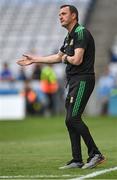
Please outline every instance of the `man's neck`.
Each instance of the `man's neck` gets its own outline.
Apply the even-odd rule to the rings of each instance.
[[[74,21],[74,22],[70,24],[67,28],[68,32],[70,33],[75,25],[76,25],[77,21]]]

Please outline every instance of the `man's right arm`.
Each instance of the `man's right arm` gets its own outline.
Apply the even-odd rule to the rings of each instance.
[[[17,63],[18,64],[22,66],[26,66],[34,63],[40,63],[49,64],[58,63],[62,62],[62,56],[65,54],[61,52],[61,51],[56,54],[47,56],[40,56],[30,55],[24,54],[22,58],[23,59],[18,60]]]

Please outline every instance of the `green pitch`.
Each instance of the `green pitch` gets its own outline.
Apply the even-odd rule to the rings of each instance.
[[[95,140],[100,149],[106,157],[107,161],[103,164],[94,169],[89,170],[75,169],[59,170],[58,168],[64,165],[67,161],[71,160],[71,155],[70,144],[68,134],[65,125],[64,121],[64,117],[51,117],[47,118],[39,117],[30,117],[22,121],[0,121],[0,179],[67,179],[79,177],[89,174],[93,172],[102,170],[117,167],[117,118],[111,117],[98,117],[90,118],[84,117],[86,124],[88,125]],[[91,179],[117,179],[117,170],[101,175],[97,176]],[[87,156],[86,147],[82,141],[84,162],[86,162]]]

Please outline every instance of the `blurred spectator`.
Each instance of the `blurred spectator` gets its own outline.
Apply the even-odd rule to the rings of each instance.
[[[58,90],[58,84],[56,75],[52,67],[52,65],[48,65],[48,66],[43,67],[41,73],[41,78],[40,85],[42,92],[44,92],[46,94],[48,101],[47,107],[45,108],[47,108],[47,112],[53,114],[57,113],[56,112],[56,94]]]
[[[32,75],[32,79],[36,80],[40,80],[41,70],[41,64],[37,63],[39,64],[35,64],[34,69]]]
[[[117,75],[117,37],[115,37],[115,40],[111,48],[110,53],[110,62],[109,66],[111,74],[113,74],[113,75],[116,79]]]
[[[56,111],[59,115],[59,113],[64,113],[64,109],[65,93],[65,86],[66,82],[65,71],[66,65],[64,64],[58,63],[54,63],[56,64],[52,64],[54,65],[52,66],[55,73],[56,73],[57,81],[59,85],[58,90],[56,94],[56,102],[57,100],[56,107]],[[58,49],[57,48],[53,50],[53,54],[57,54],[58,53]]]
[[[23,92],[21,94],[25,97],[26,107],[26,113],[30,115],[31,113],[31,115],[40,114],[42,113],[42,109],[43,109],[41,102],[38,101],[38,97],[35,90],[32,90],[34,89],[30,86],[30,82],[28,80],[24,82],[26,83],[25,84]]]
[[[20,80],[25,81],[27,78],[24,67],[21,67],[18,74],[17,79],[18,80]]]
[[[115,37],[115,39],[110,51],[110,61],[113,63],[117,63],[117,37]]]
[[[5,81],[10,81],[14,80],[13,74],[10,69],[8,65],[9,64],[5,62],[3,65],[2,70],[0,74],[0,80]]]
[[[57,77],[57,79],[59,86],[57,93],[57,105],[56,103],[57,109],[57,113],[64,113],[64,108],[65,94],[65,86],[66,82],[64,81],[66,81],[65,76],[65,68],[67,66],[60,63],[58,64],[54,64],[53,67]]]
[[[104,70],[104,71],[103,75],[99,78],[98,85],[98,99],[101,106],[101,110],[100,111],[101,115],[107,115],[108,113],[108,104],[111,91],[114,86],[115,81],[114,77],[110,74],[109,67],[106,67]]]
[[[109,66],[110,73],[116,78],[117,78],[117,63],[110,63]]]
[[[113,63],[117,63],[117,46],[113,46],[110,51],[110,62]]]

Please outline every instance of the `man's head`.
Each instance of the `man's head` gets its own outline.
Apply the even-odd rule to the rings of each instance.
[[[71,5],[62,5],[60,8],[59,16],[60,20],[62,26],[66,28],[71,24],[79,22],[78,21],[78,10],[76,9],[77,8]]]

